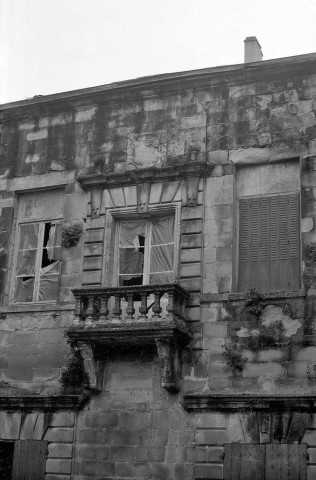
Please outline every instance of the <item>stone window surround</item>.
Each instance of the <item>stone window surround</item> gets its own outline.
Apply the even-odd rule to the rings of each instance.
[[[244,161],[246,162],[238,161],[235,162],[234,186],[234,203],[233,207],[234,211],[233,215],[234,221],[233,255],[233,267],[232,290],[232,294],[243,295],[238,289],[239,252],[239,220],[240,216],[239,211],[239,200],[242,198],[248,198],[251,196],[256,196],[258,197],[268,195],[278,195],[282,193],[296,193],[301,194],[301,174],[300,155],[296,154],[286,154],[279,158],[271,159],[263,159],[252,161]],[[262,192],[251,194],[248,192],[243,192],[243,188],[238,188],[238,184],[240,180],[240,172],[245,168],[265,167],[266,168],[272,167],[278,165],[285,165],[293,162],[297,163],[298,176],[297,180],[298,184],[297,188],[289,190],[285,192],[273,191]],[[263,292],[263,295],[269,297],[271,294],[273,299],[275,293],[279,294],[281,292],[274,292]],[[291,291],[287,290],[282,295],[282,297],[286,297]],[[303,285],[302,270],[301,271],[301,286]],[[216,295],[227,295],[226,293]],[[301,255],[301,245],[300,247],[300,257]]]
[[[117,285],[118,278],[115,266],[116,255],[117,251],[117,224],[116,220],[120,219],[145,218],[150,218],[153,216],[174,215],[175,220],[174,233],[174,283],[178,280],[180,245],[181,213],[181,203],[173,203],[171,204],[149,206],[147,212],[143,214],[139,214],[136,207],[120,208],[116,207],[107,210],[106,215],[105,231],[104,246],[105,246],[102,273],[101,286],[113,287]],[[107,280],[109,277],[111,284],[107,284]]]

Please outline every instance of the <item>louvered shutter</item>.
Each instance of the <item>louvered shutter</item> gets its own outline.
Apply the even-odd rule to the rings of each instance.
[[[28,440],[19,440],[15,442],[13,466],[12,480],[45,480],[45,473],[47,450],[48,441]]]
[[[255,197],[240,200],[239,247],[239,289],[244,290],[255,287],[264,291],[296,289],[300,287],[300,260],[299,247],[300,243],[299,218],[299,198],[297,194],[266,197]]]

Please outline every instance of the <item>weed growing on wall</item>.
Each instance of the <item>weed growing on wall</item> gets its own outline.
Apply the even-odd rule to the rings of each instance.
[[[60,375],[59,382],[61,383],[64,394],[69,392],[73,393],[83,388],[88,382],[86,374],[84,370],[83,364],[80,353],[80,349],[74,346],[71,346],[71,350],[66,366],[61,370]]]
[[[62,231],[62,246],[66,248],[70,248],[75,246],[78,244],[81,237],[83,233],[83,228],[82,224],[78,223],[71,225],[64,225]]]
[[[242,351],[237,339],[233,338],[230,342],[223,345],[223,351],[222,355],[224,358],[228,366],[232,368],[233,374],[241,373],[245,365],[248,360],[247,358],[243,356]]]

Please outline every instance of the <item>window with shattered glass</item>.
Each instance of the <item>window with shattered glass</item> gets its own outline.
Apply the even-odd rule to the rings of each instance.
[[[20,303],[57,301],[57,297],[60,269],[61,224],[56,221],[22,223],[19,225],[18,242],[14,282],[13,302]]]
[[[174,216],[170,215],[162,217],[156,217],[131,220],[127,220],[123,219],[119,221],[119,240],[118,269],[119,285],[124,286],[154,284],[166,284],[174,281]]]

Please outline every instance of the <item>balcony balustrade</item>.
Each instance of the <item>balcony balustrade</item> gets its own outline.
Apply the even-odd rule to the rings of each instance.
[[[103,325],[109,322],[114,322],[153,321],[157,321],[165,319],[169,315],[173,315],[175,318],[184,320],[184,309],[188,294],[185,290],[176,284],[170,285],[152,285],[130,286],[107,288],[89,288],[72,290],[76,301],[75,315],[76,319],[75,324],[89,326]]]
[[[102,351],[104,346],[117,348],[121,345],[128,345],[138,347],[142,345],[154,345],[157,349],[161,366],[162,386],[168,390],[175,391],[179,389],[180,362],[179,353],[182,347],[189,342],[191,336],[185,321],[185,305],[189,295],[183,288],[176,284],[168,284],[164,285],[148,285],[105,288],[84,288],[72,290],[76,301],[74,324],[67,331],[68,338],[80,348],[85,367],[90,383],[90,387],[98,390],[102,388],[99,373],[102,369]]]

